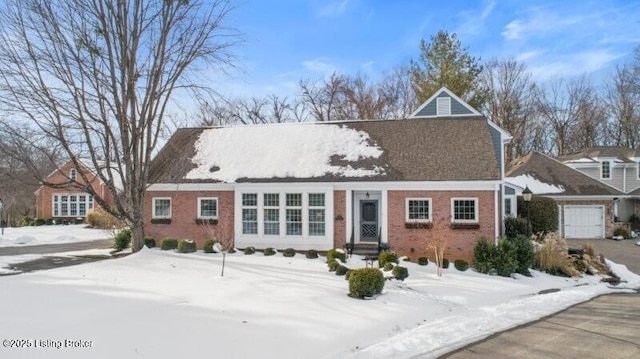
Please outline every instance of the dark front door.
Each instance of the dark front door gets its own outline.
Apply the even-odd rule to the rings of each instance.
[[[378,200],[360,200],[360,241],[378,241]]]

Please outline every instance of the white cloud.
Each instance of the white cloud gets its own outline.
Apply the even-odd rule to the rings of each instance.
[[[534,79],[538,81],[544,81],[554,77],[567,77],[591,73],[606,67],[610,63],[620,58],[624,54],[613,53],[603,49],[593,50],[558,57],[551,59],[547,62],[540,62],[528,66]]]
[[[320,73],[326,76],[330,75],[337,71],[337,67],[330,63],[320,59],[314,59],[308,60],[302,62],[303,67],[308,71],[314,72],[316,73]]]
[[[565,28],[587,20],[591,15],[566,16],[562,16],[556,13],[551,12],[543,8],[534,8],[529,10],[529,16],[525,19],[516,19],[508,23],[501,34],[507,40],[517,40],[525,38],[531,35],[535,35],[546,34],[552,32],[563,32]]]
[[[318,15],[322,17],[335,17],[343,15],[347,10],[352,0],[340,0],[338,1],[331,1],[330,3],[323,7],[318,11]]]
[[[479,17],[477,9],[463,11],[458,15],[461,19],[461,23],[454,31],[454,32],[467,38],[477,36],[484,32],[485,22],[492,13],[496,5],[496,0],[490,0],[492,1],[485,2],[485,4],[481,11],[481,15]]]
[[[489,1],[483,9],[483,10],[480,17],[483,21],[487,19],[491,14],[492,13],[494,8],[495,8],[496,2],[495,0],[491,0],[493,1]]]
[[[514,20],[505,26],[505,30],[502,33],[503,37],[508,40],[515,40],[520,38],[522,34],[526,29],[526,28],[522,21],[520,20]]]
[[[524,52],[517,55],[516,56],[516,60],[519,62],[526,62],[535,58],[545,53],[545,51],[540,49],[536,49],[530,51]]]

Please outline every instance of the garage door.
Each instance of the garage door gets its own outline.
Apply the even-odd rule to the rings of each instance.
[[[604,238],[604,206],[564,206],[564,232],[565,238]]]

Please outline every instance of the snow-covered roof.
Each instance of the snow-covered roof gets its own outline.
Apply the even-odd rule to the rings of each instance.
[[[377,166],[373,168],[358,167],[356,162],[368,158],[379,158],[383,152],[378,146],[372,143],[368,134],[351,128],[328,125],[321,126],[310,124],[284,124],[276,126],[253,126],[207,129],[202,132],[195,144],[195,154],[191,161],[197,166],[186,174],[185,179],[208,179],[226,182],[235,182],[241,178],[265,178],[280,177],[299,178],[320,177],[326,175],[335,175],[349,177],[365,177],[384,174],[384,168]]]
[[[505,181],[516,186],[524,188],[528,187],[532,192],[534,194],[549,194],[564,193],[564,187],[551,184],[543,182],[539,180],[528,174],[524,174],[518,176],[505,178]]]

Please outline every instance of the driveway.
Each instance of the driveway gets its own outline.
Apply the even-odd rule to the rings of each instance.
[[[640,358],[640,293],[633,294],[619,294],[602,296],[585,303],[579,304],[559,313],[505,332],[496,334],[482,341],[470,345],[441,357],[453,359],[469,359],[532,358],[536,359],[571,358],[592,359],[611,358],[630,359]],[[640,275],[640,246],[635,244],[637,239],[620,241],[596,239],[586,240],[569,239],[570,247],[580,247],[585,244],[591,245],[597,254],[602,254],[607,258],[619,264],[624,264],[633,272]]]

